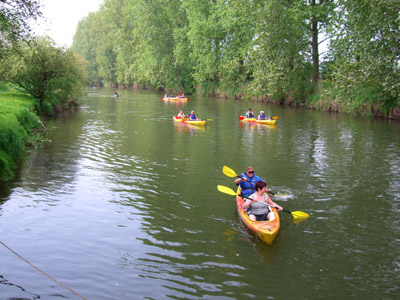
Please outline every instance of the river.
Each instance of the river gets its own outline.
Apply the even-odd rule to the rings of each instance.
[[[61,115],[46,123],[49,141],[40,148],[31,152],[15,180],[0,188],[0,299],[7,299],[240,299],[398,299],[400,276],[400,123],[382,120],[319,112],[262,103],[208,98],[193,95],[188,103],[167,102],[160,100],[161,93],[153,91],[118,90],[122,98],[113,98],[111,88],[88,89],[79,112]],[[273,199],[287,210],[308,212],[311,218],[295,225],[290,214],[280,213],[281,229],[273,245],[269,246],[257,239],[243,227],[236,211],[235,197],[218,192],[217,184],[235,189],[234,180],[221,173],[224,165],[240,173],[249,165],[254,166],[257,175],[266,179],[271,191],[284,195]],[[276,126],[241,124],[237,118],[250,107],[256,112],[264,110],[267,116],[279,116]],[[186,113],[193,109],[200,118],[209,120],[203,128],[173,123],[172,117],[181,107]]]

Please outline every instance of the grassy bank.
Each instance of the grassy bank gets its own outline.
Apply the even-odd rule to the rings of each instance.
[[[6,84],[0,83],[0,182],[10,180],[13,176],[15,170],[24,157],[27,147],[36,145],[38,141],[42,139],[39,134],[39,130],[42,126],[39,118],[33,110],[36,99],[29,95],[18,91],[11,86]]]

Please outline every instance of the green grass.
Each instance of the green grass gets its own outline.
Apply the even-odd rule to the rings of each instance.
[[[0,181],[6,181],[10,179],[14,176],[14,171],[19,163],[23,158],[26,152],[26,146],[28,142],[32,145],[34,137],[40,127],[39,119],[34,110],[35,99],[29,95],[18,91],[10,85],[0,83]]]

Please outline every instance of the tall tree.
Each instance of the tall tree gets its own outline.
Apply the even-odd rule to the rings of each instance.
[[[13,83],[22,90],[28,92],[40,102],[37,106],[38,111],[50,115],[56,105],[65,105],[78,96],[82,86],[87,79],[84,62],[70,50],[62,48],[55,47],[53,41],[46,38],[37,38],[31,41],[26,45],[21,47],[21,51],[17,52],[10,56],[8,60],[1,65],[1,77],[6,81]]]
[[[84,58],[87,62],[88,84],[100,84],[102,81],[99,76],[97,60],[96,61],[97,53],[97,44],[95,36],[93,29],[94,28],[95,20],[97,17],[95,13],[89,13],[89,15],[79,21],[74,37],[71,49],[78,54]]]
[[[226,85],[234,88],[233,91],[235,91],[235,86],[239,88],[247,83],[252,73],[250,61],[250,53],[255,45],[257,16],[259,11],[259,1],[235,0],[229,1],[219,1],[219,9],[216,11],[219,15],[220,25],[225,33],[221,42],[220,52],[221,56],[219,68],[220,76],[220,81],[222,85]]]
[[[226,34],[225,30],[221,24],[221,17],[220,12],[221,6],[218,0],[208,1],[210,0],[186,0],[182,3],[188,17],[189,23],[188,37],[192,50],[191,57],[195,63],[193,67],[193,75],[197,83],[209,81],[216,83],[218,83],[220,78],[219,66],[221,58],[221,46]]]
[[[400,2],[396,0],[388,0],[384,1],[374,0],[339,0],[339,5],[341,13],[332,40],[335,68],[333,76],[333,82],[337,88],[341,100],[348,102],[347,109],[356,110],[365,104],[372,105],[378,102],[380,110],[387,112],[394,107],[400,104],[400,19],[399,15],[400,9]]]
[[[188,62],[184,59],[177,60],[176,56],[185,52],[183,47],[187,46],[185,37],[186,15],[184,10],[181,9],[181,0],[136,0],[132,8],[134,13],[134,38],[136,42],[134,66],[135,76],[140,83],[150,83],[153,87],[181,88],[189,85],[191,75],[190,66],[184,63]]]
[[[10,47],[14,47],[18,46],[20,40],[26,38],[30,32],[29,20],[35,20],[41,15],[39,2],[34,0],[0,0],[0,59],[4,56],[6,49]]]
[[[286,95],[299,100],[304,99],[311,73],[309,33],[304,10],[299,8],[303,8],[303,0],[271,0],[264,3],[260,8],[260,13],[257,20],[257,33],[256,46],[252,53],[252,61],[254,68],[254,79],[252,83],[252,90],[255,95],[267,95],[272,98],[283,100]]]
[[[320,79],[320,54],[319,49],[322,42],[324,42],[327,37],[327,28],[331,26],[332,20],[335,14],[335,10],[336,6],[335,1],[331,0],[308,0],[309,6],[309,12],[307,17],[310,24],[311,45],[312,65],[312,80],[316,85]],[[323,40],[321,42],[320,38],[322,36]]]

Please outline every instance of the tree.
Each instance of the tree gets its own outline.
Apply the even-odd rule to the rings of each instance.
[[[332,23],[332,19],[335,15],[335,10],[336,6],[335,1],[331,0],[308,0],[309,4],[308,10],[309,12],[307,18],[310,25],[311,44],[312,68],[312,79],[314,84],[318,83],[320,79],[320,58],[319,47],[321,43],[320,38],[321,35],[326,36],[327,30]]]
[[[99,75],[98,66],[96,59],[97,53],[97,45],[95,36],[93,30],[95,22],[96,14],[90,12],[88,16],[79,21],[74,37],[71,49],[72,50],[84,58],[87,62],[88,83],[92,85],[93,84],[100,84],[102,80]]]
[[[40,8],[38,1],[32,0],[0,0],[0,59],[4,56],[7,49],[11,47],[17,47],[21,39],[26,39],[31,30],[28,22],[31,19],[35,20],[41,15]]]
[[[186,19],[185,11],[181,9],[181,5],[179,0],[171,0],[167,1],[163,0],[137,0],[132,7],[134,18],[134,56],[132,68],[135,74],[135,79],[141,84],[148,84],[154,87],[181,88],[190,82],[191,72],[186,71],[192,66],[185,65],[182,60],[177,60],[175,49],[181,54],[183,44],[177,44],[177,38],[180,43],[184,43],[185,39],[180,30],[185,27]]]
[[[21,46],[21,51],[10,56],[6,63],[2,67],[2,75],[3,79],[16,85],[20,89],[29,93],[38,100],[38,104],[36,108],[39,112],[51,115],[54,108],[57,105],[65,106],[78,96],[82,85],[87,81],[85,66],[82,59],[69,50],[62,48],[56,48],[53,41],[47,38],[36,38],[24,46]]]
[[[345,102],[348,110],[356,111],[366,104],[372,106],[377,102],[381,111],[386,112],[400,104],[400,20],[399,16],[400,8],[400,2],[396,0],[381,1],[377,0],[338,0],[341,14],[332,37],[333,57],[335,66],[332,80],[339,93],[340,100]]]
[[[310,47],[308,26],[306,21],[304,9],[298,9],[303,7],[303,1],[274,0],[270,0],[261,6],[257,21],[257,31],[256,46],[252,52],[252,62],[254,70],[253,81],[251,85],[253,94],[256,95],[267,95],[272,98],[283,100],[285,96],[289,96],[299,101],[304,100],[305,94],[309,88],[309,82],[311,78]]]

